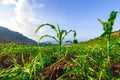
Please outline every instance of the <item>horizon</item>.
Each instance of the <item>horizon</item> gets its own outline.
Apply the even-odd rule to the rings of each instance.
[[[0,3],[0,26],[2,26],[14,31],[18,32],[29,38],[34,40],[37,41],[41,35],[46,34],[54,35],[54,32],[48,28],[47,27],[43,28],[37,33],[36,34],[34,33],[36,29],[40,24],[47,23],[52,24],[56,26],[57,24],[59,25],[61,29],[71,30],[76,30],[77,34],[76,38],[77,38],[78,41],[86,41],[94,38],[100,36],[103,32],[102,25],[98,22],[97,18],[104,20],[102,21],[107,21],[111,12],[114,11],[119,11],[120,7],[119,5],[120,1],[118,0],[114,1],[114,0],[109,1],[109,0],[104,1],[104,0],[97,1],[93,0],[92,1],[86,0],[78,0],[74,1],[70,0],[59,0],[61,1],[56,0],[52,1],[38,0],[1,0]],[[119,30],[120,29],[119,25],[120,27],[119,21],[120,23],[120,15],[118,14],[116,18],[115,23],[113,27],[113,31]],[[73,38],[73,33],[72,33],[65,39],[72,40]],[[41,41],[43,42],[50,41],[54,41],[53,40],[49,38],[46,38]]]

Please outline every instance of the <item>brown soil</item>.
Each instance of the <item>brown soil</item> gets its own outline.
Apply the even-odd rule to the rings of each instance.
[[[46,67],[44,70],[44,74],[46,78],[46,80],[55,80],[64,73],[65,70],[64,69],[66,62],[67,64],[67,59],[64,59],[62,60],[57,63],[56,63],[53,65],[49,67]]]
[[[120,32],[114,32],[110,35],[115,36],[120,36]]]
[[[111,76],[115,78],[120,77],[120,64],[112,64],[111,69],[111,73],[113,75]]]
[[[11,66],[12,68],[13,65],[11,64],[13,64],[10,57],[7,55],[4,56],[3,55],[1,59],[0,57],[0,67],[3,68],[7,68]]]
[[[24,63],[23,62],[21,56],[17,57],[16,56],[17,62],[17,63],[23,66]],[[23,59],[25,63],[29,61],[30,59],[29,60],[30,56],[31,55],[24,55]]]
[[[7,55],[4,55],[4,57],[3,55],[1,59],[0,57],[0,68],[4,68],[13,67],[13,63],[11,57]],[[17,62],[18,64],[23,65],[23,62],[21,57],[17,57]],[[25,56],[24,57],[24,62],[27,63],[25,62],[29,61],[29,57],[31,56],[27,55]]]

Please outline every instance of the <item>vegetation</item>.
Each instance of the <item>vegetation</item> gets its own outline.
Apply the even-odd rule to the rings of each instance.
[[[37,32],[41,27],[46,26],[46,25],[52,27],[50,28],[56,31],[56,33],[57,37],[52,36],[48,35],[43,35],[40,39],[40,40],[44,38],[45,37],[50,37],[56,40],[57,41],[59,46],[51,46],[53,45],[47,46],[40,46],[20,45],[13,43],[5,44],[1,44],[0,47],[0,80],[72,80],[70,79],[77,80],[119,80],[120,78],[120,46],[119,42],[120,36],[118,35],[111,35],[115,33],[113,32],[112,34],[112,26],[114,23],[115,16],[113,19],[112,15],[113,13],[117,13],[113,11],[110,16],[110,17],[106,23],[99,19],[100,23],[102,23],[104,29],[104,35],[107,35],[107,37],[100,37],[84,42],[63,46],[62,43],[64,38],[68,33],[73,32],[74,32],[74,40],[76,40],[76,32],[72,30],[68,31],[64,30],[60,30],[60,28],[50,24],[43,24],[38,27],[36,31]],[[59,58],[61,54],[62,54],[61,59],[59,59]],[[104,26],[104,24],[106,25],[108,26]],[[120,31],[115,31],[118,32]],[[107,47],[106,45],[107,42]]]
[[[110,51],[110,38],[112,31],[113,27],[112,26],[114,25],[114,21],[116,17],[116,14],[119,12],[112,11],[110,15],[110,19],[109,17],[108,22],[105,22],[99,19],[98,20],[103,26],[104,33],[101,35],[102,37],[106,36],[107,40],[107,51],[109,55]]]
[[[48,35],[45,35],[41,36],[38,42],[45,37],[49,37],[52,38],[58,43],[59,47],[59,60],[61,56],[62,46],[64,38],[71,32],[74,32],[74,42],[76,39],[75,40],[76,36],[76,31],[72,30],[66,31],[68,30],[61,30],[59,26],[57,24],[57,27],[53,26],[55,25],[47,24],[43,24],[41,25],[37,28],[35,32],[37,32],[41,27],[46,26],[50,26],[52,30],[53,29],[56,33],[56,37]]]

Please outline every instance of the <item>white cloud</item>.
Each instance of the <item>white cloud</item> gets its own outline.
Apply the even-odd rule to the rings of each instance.
[[[44,4],[41,4],[41,3],[37,6],[40,8],[44,7]]]
[[[34,6],[30,5],[28,1],[29,0],[3,0],[2,3],[6,5],[9,4],[14,4],[15,5],[14,10],[15,16],[10,19],[11,24],[10,27],[11,29],[19,32],[25,35],[25,36],[29,36],[27,37],[31,38],[35,40],[39,40],[38,39],[39,34],[36,34],[34,33],[36,29],[38,24],[39,24],[39,21],[34,17],[36,16],[33,12],[33,8]],[[44,7],[45,6],[41,4],[40,7]],[[41,34],[41,32],[44,33],[44,30],[40,32]],[[40,8],[39,7],[39,6],[35,6],[36,7]]]
[[[32,4],[33,8],[43,8],[45,5],[42,3],[36,3],[36,0],[32,0]]]
[[[16,4],[17,1],[15,0],[3,0],[1,3],[5,5]]]

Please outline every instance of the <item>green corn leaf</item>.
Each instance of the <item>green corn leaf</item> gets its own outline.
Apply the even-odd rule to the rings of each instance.
[[[74,40],[76,37],[76,31],[74,31]]]
[[[48,37],[48,35],[44,35],[40,37],[38,41],[39,43],[44,37]]]
[[[103,28],[104,31],[105,29],[107,25],[108,24],[100,19],[97,20],[102,24]]]
[[[110,15],[110,18],[108,20],[109,26],[110,26],[114,25],[114,21],[116,17],[118,12],[112,11]]]
[[[55,26],[50,24],[45,24],[51,27],[51,29],[55,30],[57,33],[57,30]]]
[[[61,37],[60,36],[59,32],[58,34],[57,32],[57,38]]]
[[[106,32],[105,32],[99,37],[105,37],[106,36]]]
[[[58,40],[53,36],[47,35],[43,35],[43,37],[42,35],[38,41],[39,43],[43,38],[48,37],[52,38],[58,42]]]
[[[105,22],[100,19],[97,19],[103,26],[104,23]]]
[[[50,26],[51,28],[52,29],[56,31],[57,33],[56,27],[54,25],[48,24],[44,24],[40,25],[36,30],[35,33],[38,32],[39,29],[45,26]]]
[[[57,25],[58,29],[58,33],[59,35],[61,31],[59,25]]]
[[[71,32],[73,32],[73,30],[69,30],[67,33],[67,34]]]
[[[36,30],[35,33],[39,31],[38,30],[42,27],[46,25],[44,24],[40,25]]]
[[[112,26],[114,24],[114,20],[109,20],[108,23],[109,26]]]
[[[68,31],[68,32],[65,30],[64,29],[65,34],[62,39],[62,41],[65,37],[65,36],[69,35],[67,34],[69,33],[73,30]]]
[[[75,30],[69,30],[67,33],[67,34],[71,32],[74,32],[74,36],[73,34],[75,40],[76,36],[76,34],[77,34]]]
[[[111,20],[114,20],[116,17],[118,12],[112,11],[110,15],[110,19],[109,17],[108,22]]]
[[[60,34],[61,35],[61,39],[62,41],[67,34],[67,31],[66,30],[62,30]]]
[[[103,30],[106,32],[108,29],[107,28],[109,27],[107,22],[104,22],[103,26]]]
[[[106,35],[105,33],[107,33],[108,29],[107,30],[108,24],[108,23],[103,21],[100,19],[97,20],[102,24],[103,28],[104,31],[106,31],[102,34],[103,36],[103,34]]]
[[[61,32],[61,36],[63,36],[65,32],[65,30],[62,30]]]

